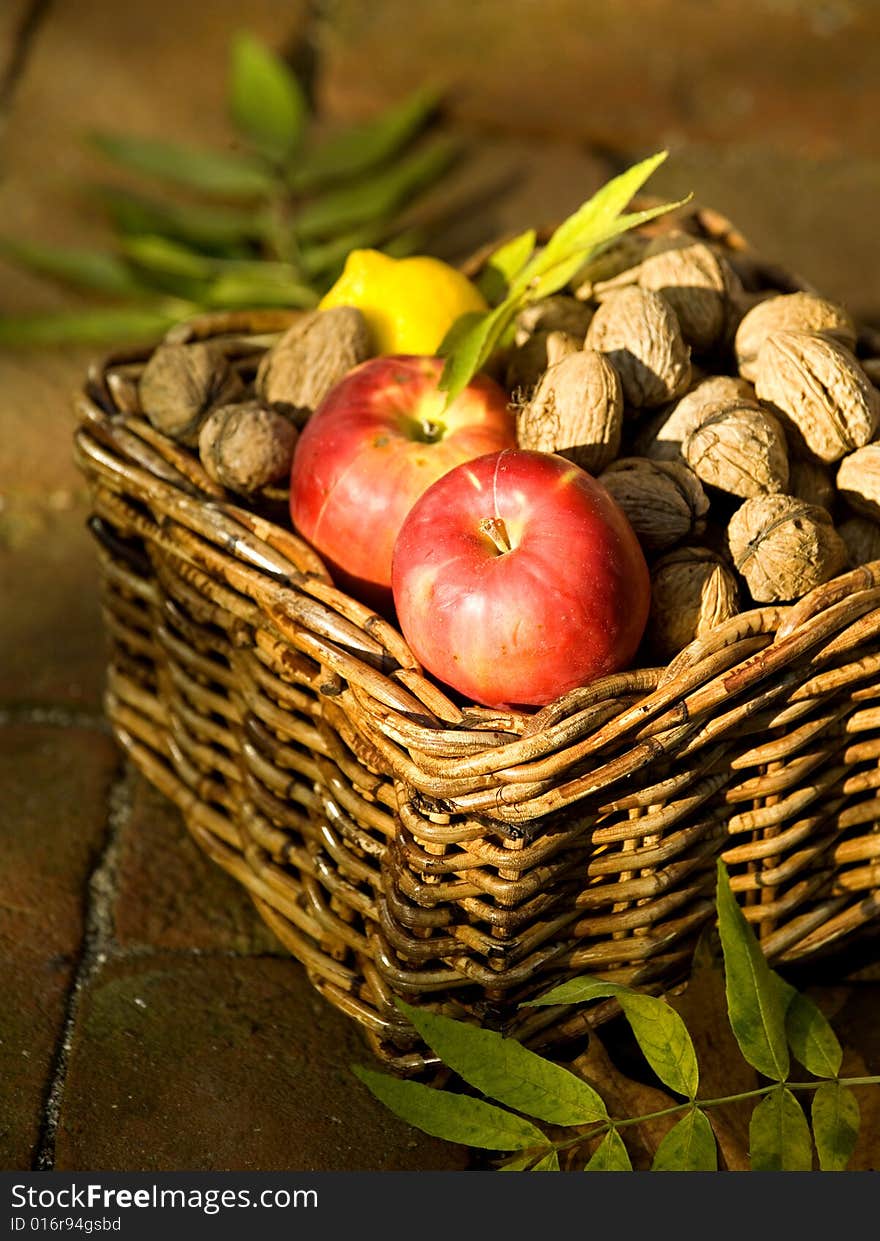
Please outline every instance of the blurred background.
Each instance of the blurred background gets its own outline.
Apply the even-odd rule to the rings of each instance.
[[[427,84],[443,92],[441,126],[461,142],[463,154],[438,191],[449,207],[431,248],[453,260],[508,229],[558,221],[622,166],[666,146],[671,156],[648,187],[653,194],[694,197],[730,217],[756,247],[880,327],[880,7],[875,0],[626,0],[247,0],[0,0],[0,235],[45,246],[111,247],[111,229],[82,187],[107,176],[107,163],[83,138],[96,128],[235,151],[226,98],[230,40],[245,29],[287,58],[307,86],[321,126],[364,119]],[[342,1064],[363,1054],[348,1024],[312,996],[233,884],[196,854],[174,813],[121,763],[100,715],[104,660],[94,557],[84,526],[88,502],[71,458],[72,400],[96,346],[0,348],[0,777],[6,821],[0,847],[5,892],[0,900],[0,1076],[10,1095],[0,1107],[0,1165],[84,1168],[462,1166],[462,1153],[411,1133],[372,1103]],[[0,316],[78,308],[85,299],[0,259]],[[877,1056],[877,1032],[844,986],[827,999],[866,1062]]]

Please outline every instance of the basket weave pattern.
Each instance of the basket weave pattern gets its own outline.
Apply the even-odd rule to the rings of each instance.
[[[529,715],[459,705],[422,672],[397,629],[334,587],[319,557],[284,526],[283,505],[251,512],[209,480],[194,456],[154,430],[138,408],[137,379],[147,354],[114,357],[92,372],[81,404],[76,457],[90,484],[110,654],[106,706],[115,734],[145,776],[178,805],[197,843],[248,889],[262,916],[328,999],[363,1024],[377,1052],[402,1072],[418,1071],[431,1061],[393,1004],[395,995],[490,1024],[538,1047],[574,1036],[608,1010],[521,1009],[522,1001],[579,972],[659,990],[684,976],[698,934],[712,914],[716,857],[725,858],[738,898],[772,960],[800,960],[843,940],[880,912],[880,561],[836,579],[792,606],[762,607],[731,619],[662,668],[639,669],[604,679]],[[206,316],[177,331],[177,339],[214,338],[248,381],[267,345],[293,320],[287,313]]]

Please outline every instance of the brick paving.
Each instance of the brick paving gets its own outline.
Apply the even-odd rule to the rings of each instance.
[[[0,353],[0,848],[0,1167],[82,1169],[422,1169],[467,1166],[468,1155],[400,1125],[359,1086],[348,1064],[370,1057],[356,1027],[321,1000],[264,926],[241,888],[197,852],[176,811],[121,761],[100,712],[104,659],[94,556],[83,525],[87,502],[69,450],[73,416],[69,399],[93,350],[67,349]],[[878,192],[877,79],[864,76],[877,18],[870,6],[786,4],[747,0],[711,6],[725,20],[695,28],[681,6],[638,0],[618,23],[597,0],[489,0],[478,6],[410,6],[400,26],[401,0],[315,5],[302,0],[215,0],[187,7],[154,0],[56,2],[10,0],[0,11],[0,218],[9,234],[81,246],[106,239],[101,222],[78,211],[74,188],[100,169],[79,138],[91,126],[110,126],[193,141],[229,142],[221,89],[229,37],[244,24],[280,49],[318,48],[318,95],[337,115],[355,115],[427,78],[453,82],[451,116],[473,149],[456,191],[472,198],[449,245],[467,249],[481,234],[557,220],[634,154],[669,142],[675,153],[651,189],[672,194],[690,190],[732,216],[758,245],[880,324],[880,252],[874,227]],[[849,977],[824,975],[815,995],[833,1014],[853,1072],[879,1071],[877,951],[867,945]],[[0,265],[0,312],[75,305],[72,296]],[[877,1166],[878,1113],[872,1097],[863,1101],[865,1125],[856,1165]],[[761,18],[762,54],[743,55],[744,34]],[[26,44],[16,35],[29,12],[34,18]],[[541,11],[541,40],[534,42],[534,16]]]
[[[151,954],[102,966],[83,997],[72,1048],[57,1139],[55,1166],[62,1169],[297,1170],[402,1170],[464,1167],[464,1153],[415,1132],[382,1109],[350,1073],[350,1064],[370,1061],[362,1041],[352,1022],[320,1000],[302,972],[283,959]]]
[[[3,830],[0,836],[0,984],[4,1001],[0,1008],[0,1167],[29,1167],[37,1154],[47,1094],[66,1017],[68,1000],[82,950],[87,914],[87,882],[102,851],[108,830],[108,799],[120,761],[109,735],[82,728],[59,728],[29,724],[0,726],[0,788],[3,792]]]

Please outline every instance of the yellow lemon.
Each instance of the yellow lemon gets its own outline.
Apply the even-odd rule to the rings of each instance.
[[[463,313],[486,311],[487,304],[477,288],[460,272],[438,259],[422,256],[397,260],[370,248],[350,251],[342,274],[320,302],[321,309],[343,305],[357,307],[365,317],[378,354],[434,355],[452,323]]]

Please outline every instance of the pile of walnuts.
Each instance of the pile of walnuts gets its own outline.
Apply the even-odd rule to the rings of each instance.
[[[647,640],[653,655],[665,661],[717,623],[752,606],[793,601],[848,568],[880,557],[880,441],[880,355],[877,338],[862,339],[846,310],[811,292],[748,288],[736,268],[736,257],[689,233],[666,233],[650,239],[631,236],[604,257],[602,278],[574,282],[570,290],[529,307],[518,323],[516,341],[506,360],[507,380],[518,406],[518,438],[521,446],[560,453],[598,476],[628,515],[652,568],[652,607]]]
[[[664,661],[726,618],[755,605],[790,602],[850,567],[880,558],[880,441],[880,336],[859,332],[845,309],[811,292],[766,287],[754,263],[693,233],[668,231],[656,235],[626,234],[564,292],[529,305],[518,317],[513,338],[494,362],[515,406],[520,447],[561,454],[600,479],[626,512],[652,568],[652,608],[647,637],[650,655]],[[269,348],[247,386],[216,343],[165,343],[155,351],[139,379],[139,404],[155,427],[198,453],[207,476],[234,495],[254,504],[267,489],[286,487],[299,429],[330,389],[371,352],[368,329],[358,309],[339,307],[305,314]]]
[[[371,343],[364,317],[355,308],[337,307],[302,315],[264,354],[252,383],[245,385],[217,342],[162,343],[151,356],[138,382],[138,404],[155,428],[185,446],[198,450],[202,466],[210,479],[235,495],[250,500],[273,486],[287,487],[299,430],[324,397],[351,369],[371,356]]]

